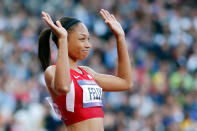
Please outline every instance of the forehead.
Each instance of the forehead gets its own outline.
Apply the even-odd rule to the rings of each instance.
[[[74,29],[74,32],[78,34],[78,35],[82,34],[90,36],[89,35],[89,33],[87,28],[83,23],[79,23],[79,25],[78,23]]]

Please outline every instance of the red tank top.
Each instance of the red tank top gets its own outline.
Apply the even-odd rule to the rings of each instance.
[[[61,95],[56,99],[54,101],[58,109],[58,111],[61,115],[62,120],[67,126],[81,121],[93,118],[100,117],[104,117],[104,114],[102,108],[102,88],[99,87],[96,83],[94,79],[91,74],[90,74],[84,70],[82,68],[78,67],[82,72],[84,74],[79,73],[76,71],[72,69],[70,69],[71,81],[70,91],[66,94]]]

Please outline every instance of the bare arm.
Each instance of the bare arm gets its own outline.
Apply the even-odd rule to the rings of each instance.
[[[48,87],[53,87],[55,92],[59,94],[62,93],[66,93],[69,91],[70,83],[70,71],[68,59],[68,55],[67,40],[67,31],[62,27],[60,22],[58,21],[56,21],[56,25],[57,24],[56,26],[51,19],[51,18],[48,13],[42,12],[43,18],[43,19],[50,27],[53,32],[54,32],[58,39],[58,43],[57,43],[59,48],[58,51],[56,66],[55,68],[51,66],[46,69],[45,74],[45,80],[47,84]]]
[[[116,91],[127,90],[131,88],[132,86],[131,63],[130,65],[130,62],[128,52],[125,40],[125,35],[123,30],[119,22],[117,22],[117,21],[113,15],[109,14],[109,12],[105,10],[101,10],[101,15],[105,22],[109,27],[114,34],[116,38],[118,55],[118,63],[117,72],[116,76],[101,74],[95,72],[91,69],[87,67],[84,67],[88,72],[92,74],[95,80],[98,84],[98,85],[102,87],[104,91]]]
[[[82,68],[84,69],[91,74],[94,78],[96,82],[103,90],[104,91],[121,91],[128,90],[132,88],[132,83],[129,82],[131,81],[128,81],[123,78],[116,76],[118,75],[114,76],[112,75],[102,74],[98,73],[91,69],[91,68],[83,66]]]
[[[58,52],[56,66],[54,82],[55,91],[56,89],[58,92],[62,92],[65,93],[69,91],[70,83],[71,79],[70,78],[70,69],[68,59],[68,52],[67,43],[67,39],[63,38],[64,39],[59,39],[58,42],[59,47]]]

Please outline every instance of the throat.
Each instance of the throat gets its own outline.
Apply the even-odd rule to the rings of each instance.
[[[75,71],[81,74],[83,74],[83,73],[78,67],[77,61],[75,61],[69,57],[69,60],[70,68]]]

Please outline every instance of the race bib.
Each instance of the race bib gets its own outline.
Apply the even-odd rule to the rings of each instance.
[[[102,88],[101,88],[97,85],[95,81],[85,80],[79,80],[77,81],[81,88],[82,88],[83,92],[83,106],[84,108],[91,107],[99,106],[103,106],[102,101]]]

